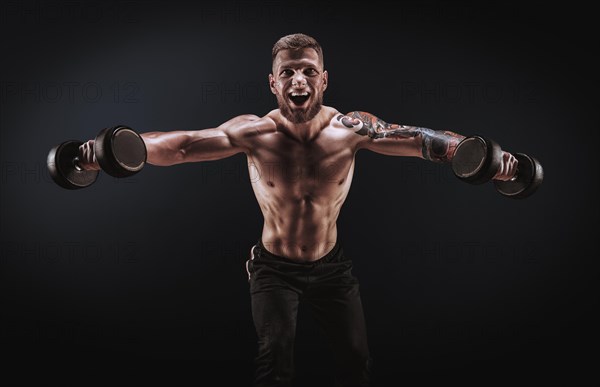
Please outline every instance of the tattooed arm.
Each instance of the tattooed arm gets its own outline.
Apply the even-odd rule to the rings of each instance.
[[[336,119],[348,128],[354,129],[356,134],[363,137],[358,144],[358,149],[364,148],[382,154],[396,156],[412,156],[419,157],[436,162],[451,162],[457,144],[465,137],[449,131],[439,131],[426,128],[387,123],[371,114],[365,112],[355,111],[345,115],[339,114]]]

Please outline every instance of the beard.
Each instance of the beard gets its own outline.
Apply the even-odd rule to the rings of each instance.
[[[283,96],[279,94],[276,94],[278,106],[283,116],[291,122],[295,124],[303,123],[308,121],[315,117],[321,109],[323,101],[323,92],[318,93],[314,94],[315,100],[305,109],[293,109],[290,102]]]

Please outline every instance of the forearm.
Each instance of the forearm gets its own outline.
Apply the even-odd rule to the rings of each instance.
[[[466,137],[450,131],[434,130],[426,128],[417,128],[421,142],[421,150],[423,158],[431,161],[444,163],[445,162],[451,162],[457,145]]]
[[[178,164],[185,161],[185,146],[189,136],[186,135],[184,131],[161,132],[155,131],[151,132],[142,133],[141,136],[146,146],[147,152],[147,163],[158,166],[168,166]]]
[[[457,145],[466,137],[450,131],[442,130],[437,130],[421,127],[392,124],[386,124],[386,126],[371,130],[368,135],[373,139],[390,138],[415,138],[415,144],[420,147],[421,157],[427,160],[443,163],[446,162],[451,162]]]

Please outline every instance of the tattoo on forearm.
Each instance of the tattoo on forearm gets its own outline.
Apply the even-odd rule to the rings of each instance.
[[[351,129],[354,129],[356,134],[369,137],[375,140],[385,138],[409,138],[420,137],[422,142],[422,154],[425,159],[437,162],[448,162],[452,159],[457,144],[465,137],[450,131],[444,131],[434,130],[427,128],[387,123],[373,115],[365,112],[355,111],[345,115],[340,114],[336,117],[343,125]]]

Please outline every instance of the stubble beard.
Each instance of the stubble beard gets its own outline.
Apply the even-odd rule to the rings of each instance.
[[[286,119],[295,124],[303,123],[311,120],[318,114],[322,107],[323,99],[323,92],[320,92],[315,95],[316,99],[308,108],[304,110],[300,109],[292,109],[289,104],[285,97],[279,94],[276,95],[279,109],[281,113]]]

